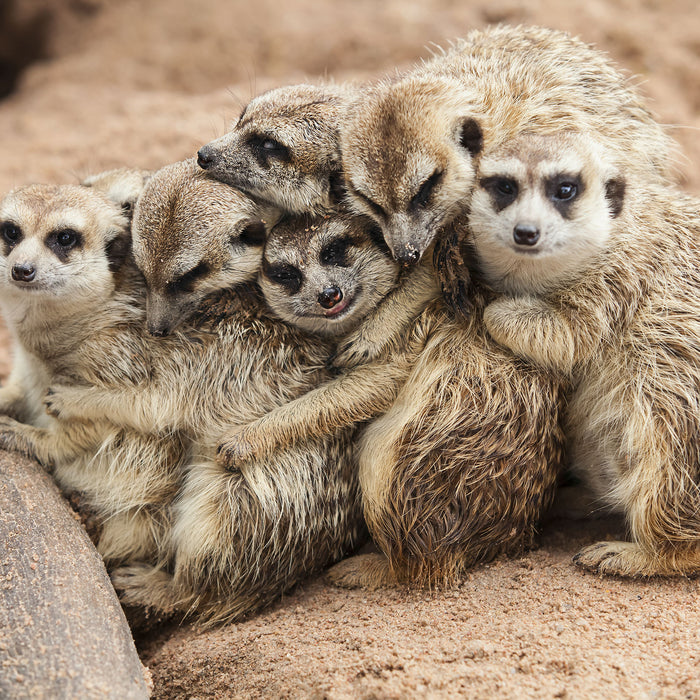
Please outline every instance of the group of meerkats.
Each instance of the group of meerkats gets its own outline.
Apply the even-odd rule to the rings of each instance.
[[[679,575],[700,572],[700,203],[672,185],[674,147],[633,86],[600,52],[564,33],[547,29],[503,26],[475,32],[412,69],[365,85],[300,85],[272,90],[250,101],[229,133],[205,146],[193,158],[150,173],[127,169],[102,173],[78,185],[20,187],[0,201],[2,311],[14,338],[14,370],[1,393],[0,446],[37,458],[92,517],[94,540],[127,609],[196,618],[206,623],[233,620],[270,602],[305,576],[339,560],[359,545],[368,530],[380,553],[349,557],[327,574],[338,586],[449,585],[476,563],[530,546],[565,465],[592,490],[592,508],[611,507],[625,513],[630,541],[588,545],[574,559],[589,571],[626,576]]]

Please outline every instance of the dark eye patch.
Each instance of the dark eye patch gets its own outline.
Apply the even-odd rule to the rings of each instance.
[[[560,173],[545,180],[545,195],[551,202],[557,211],[565,218],[569,218],[570,214],[570,209],[573,203],[582,193],[584,188],[582,179],[580,175],[572,175],[564,173]]]
[[[518,184],[514,179],[503,176],[489,176],[481,179],[479,184],[491,197],[494,207],[497,211],[501,211],[510,205],[517,199],[519,191]]]
[[[367,234],[375,246],[390,259],[394,259],[391,251],[384,238],[381,228],[375,224],[370,224],[366,230]]]
[[[291,264],[283,264],[273,263],[271,264],[264,258],[262,267],[262,271],[265,277],[272,282],[285,288],[289,294],[294,294],[298,292],[301,287],[302,281],[302,274],[300,270]]]
[[[166,290],[168,294],[187,293],[193,291],[194,283],[208,274],[211,270],[210,265],[202,261],[196,266],[176,279],[172,282],[168,284]]]
[[[65,261],[68,257],[70,252],[75,249],[81,248],[83,243],[83,237],[78,231],[68,228],[53,231],[46,237],[45,244],[61,261]]]
[[[7,250],[11,249],[13,247],[22,239],[23,235],[20,226],[11,221],[5,221],[0,224],[0,234]]]
[[[418,209],[423,208],[427,205],[435,188],[442,179],[443,175],[442,171],[436,170],[420,187],[416,194],[412,198],[409,205],[409,209],[414,211]]]
[[[320,253],[319,258],[322,265],[331,265],[341,267],[348,267],[348,249],[354,242],[351,237],[347,236],[332,241],[323,247]]]
[[[348,189],[356,196],[366,203],[379,218],[386,219],[387,217],[386,213],[383,208],[369,197],[355,188],[351,183],[348,183]]]
[[[248,143],[255,157],[262,167],[269,167],[271,160],[278,160],[284,162],[291,162],[291,153],[289,148],[274,138],[266,136],[262,134],[253,134],[248,138]]]

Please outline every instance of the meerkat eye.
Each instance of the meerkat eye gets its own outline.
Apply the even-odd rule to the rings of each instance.
[[[383,208],[374,201],[371,198],[355,188],[355,187],[348,183],[349,190],[355,195],[367,204],[369,208],[373,211],[378,218],[387,219],[386,213]]]
[[[510,178],[499,176],[494,176],[481,179],[480,184],[491,196],[495,208],[499,211],[505,208],[514,202],[518,196],[518,185],[516,181]]]
[[[441,180],[443,175],[443,171],[436,170],[420,187],[417,192],[410,201],[409,208],[413,210],[425,207],[427,204],[436,186]]]
[[[5,241],[10,245],[16,244],[22,238],[22,232],[20,227],[12,222],[7,221],[0,224],[0,233]]]
[[[276,140],[262,135],[256,134],[251,137],[249,142],[256,154],[262,161],[266,162],[271,158],[279,160],[287,161],[291,160],[289,148]]]
[[[553,196],[557,199],[561,201],[568,201],[572,199],[577,195],[578,191],[576,184],[568,182],[563,183],[559,184],[555,191]]]
[[[319,257],[321,264],[326,265],[332,265],[342,267],[347,267],[348,263],[347,256],[348,250],[352,242],[350,238],[347,237],[335,240],[323,247]]]
[[[206,276],[210,271],[210,266],[206,263],[202,261],[196,266],[167,285],[167,292],[173,294],[183,292],[191,292],[196,281]]]
[[[57,244],[63,248],[70,248],[75,246],[79,242],[80,236],[77,232],[71,229],[64,229],[56,232],[55,237]]]
[[[280,285],[284,287],[292,294],[298,292],[301,286],[302,280],[302,275],[300,270],[292,265],[288,264],[270,264],[265,261],[263,265],[263,274],[272,282]]]

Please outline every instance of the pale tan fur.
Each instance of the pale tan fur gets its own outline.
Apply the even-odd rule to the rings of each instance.
[[[700,275],[698,271],[700,203],[670,187],[655,186],[639,180],[635,170],[620,173],[626,180],[624,202],[618,216],[603,187],[611,164],[597,157],[601,143],[592,144],[586,159],[581,136],[572,139],[560,138],[529,143],[527,138],[508,147],[508,158],[520,152],[524,175],[536,182],[539,163],[581,158],[583,189],[558,233],[551,225],[551,236],[560,236],[563,256],[568,238],[578,250],[588,246],[588,255],[576,253],[577,269],[567,269],[566,274],[545,255],[530,258],[525,274],[501,278],[491,268],[490,281],[497,285],[503,281],[514,296],[501,298],[486,308],[484,319],[491,336],[516,354],[569,376],[575,388],[569,400],[568,423],[572,465],[606,504],[625,512],[632,542],[604,542],[586,548],[574,558],[580,566],[603,573],[633,576],[688,574],[700,572],[700,454],[698,450],[700,427]],[[479,231],[472,239],[478,257],[489,233],[485,204],[475,200]],[[504,231],[504,211],[491,214],[493,241]],[[486,164],[499,158],[499,152],[483,155]],[[610,154],[613,165],[619,165],[617,153]],[[608,216],[601,224],[600,212]]]
[[[210,175],[236,187],[286,212],[297,214],[313,213],[320,214],[332,210],[337,202],[342,184],[338,128],[343,107],[356,94],[353,86],[336,84],[316,85],[303,84],[278,88],[254,98],[245,108],[231,131],[201,148],[198,154],[198,162]]]
[[[190,614],[207,623],[236,619],[270,602],[308,574],[337,559],[360,540],[363,530],[351,430],[328,437],[312,437],[264,462],[232,474],[215,462],[215,445],[226,429],[247,423],[317,386],[330,375],[325,366],[330,346],[316,338],[310,338],[271,317],[253,283],[262,251],[261,239],[249,236],[254,207],[244,195],[207,177],[192,161],[170,166],[153,175],[139,199],[133,224],[135,257],[147,280],[149,297],[160,295],[162,303],[148,307],[149,326],[164,338],[145,338],[149,365],[148,378],[130,385],[108,385],[89,393],[59,386],[51,400],[52,409],[66,420],[96,411],[118,424],[137,430],[177,431],[192,441],[192,452],[179,493],[171,504],[172,522],[161,551],[138,566],[119,568],[111,574],[123,602],[165,613]],[[205,263],[201,273],[193,277],[189,271]]]
[[[502,26],[473,31],[453,46],[402,76],[385,80],[365,90],[349,106],[340,137],[349,203],[358,211],[375,218],[396,258],[415,263],[435,238],[441,226],[465,212],[473,180],[474,162],[483,147],[497,147],[524,133],[552,134],[564,130],[597,131],[607,149],[617,150],[628,172],[633,169],[651,181],[666,181],[672,170],[673,145],[649,112],[635,87],[622,75],[602,53],[560,31],[542,28]]]
[[[0,425],[0,439],[5,448],[18,450],[53,468],[54,477],[65,492],[79,491],[81,504],[96,515],[99,526],[96,545],[108,564],[115,565],[155,554],[168,517],[162,505],[164,493],[172,499],[178,484],[178,468],[187,450],[176,434],[139,433],[121,428],[96,413],[76,422],[51,419],[45,412],[42,400],[50,381],[76,382],[78,394],[97,383],[128,381],[143,368],[137,365],[124,372],[124,357],[139,350],[131,337],[143,323],[143,286],[127,258],[128,231],[122,208],[98,192],[79,186],[35,186],[14,190],[0,202],[0,227],[5,233],[9,223],[22,233],[12,246],[4,239],[5,253],[1,260],[4,312],[20,352],[18,358],[31,357],[33,366],[23,399],[31,408],[30,414],[44,416],[27,426],[5,417]],[[29,282],[17,282],[7,273],[19,262],[34,266],[37,275]],[[74,245],[56,248],[56,234],[71,231],[80,237]],[[20,358],[19,369],[27,373]]]

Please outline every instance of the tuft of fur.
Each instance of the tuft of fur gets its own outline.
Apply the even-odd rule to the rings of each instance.
[[[343,107],[354,94],[352,86],[330,84],[318,86],[303,84],[274,89],[254,98],[245,108],[231,131],[201,148],[198,154],[198,162],[211,176],[236,187],[259,199],[288,213],[299,214],[311,213],[320,214],[333,209],[342,187],[341,164],[338,128]]]
[[[135,257],[148,283],[168,289],[168,274],[177,281],[194,265],[206,264],[209,270],[189,288],[177,287],[178,295],[164,295],[166,315],[175,322],[158,340],[148,335],[149,375],[137,385],[107,386],[89,394],[60,386],[52,398],[53,409],[67,421],[95,411],[116,423],[137,430],[175,431],[187,437],[192,445],[181,488],[171,504],[172,521],[159,556],[112,571],[112,579],[124,604],[167,614],[190,615],[208,624],[236,619],[267,604],[309,574],[342,557],[364,534],[351,430],[331,436],[309,436],[302,443],[233,473],[217,463],[215,447],[224,432],[245,424],[300,396],[330,377],[326,366],[330,345],[279,322],[268,310],[254,282],[263,252],[259,239],[240,237],[241,221],[248,221],[250,201],[227,186],[208,178],[189,161],[165,168],[153,175],[138,202],[133,225]],[[166,226],[160,214],[167,212]],[[208,291],[200,295],[200,283]]]
[[[647,183],[634,170],[621,172],[627,186],[608,187],[611,165],[620,165],[614,152],[606,159],[596,136],[586,155],[585,140],[579,138],[526,139],[483,157],[484,168],[500,163],[500,175],[523,179],[537,189],[548,164],[580,163],[581,192],[569,203],[566,217],[541,200],[533,218],[527,193],[497,213],[488,203],[488,193],[474,194],[471,248],[479,259],[489,258],[487,277],[510,294],[487,306],[483,316],[491,337],[520,356],[569,377],[575,387],[568,402],[567,428],[572,466],[606,504],[625,513],[632,542],[599,543],[583,550],[575,559],[580,566],[602,573],[630,576],[688,574],[700,572],[700,455],[697,437],[700,427],[700,301],[700,276],[697,268],[700,209],[698,201],[671,188]],[[529,254],[521,267],[512,260],[517,251],[503,252],[503,275],[495,269],[495,253],[519,212],[542,224],[542,254]],[[556,241],[556,250],[548,251],[546,241]]]
[[[363,91],[349,107],[340,137],[349,203],[357,211],[372,217],[382,229],[387,242],[396,258],[409,263],[416,262],[435,239],[439,229],[455,217],[466,212],[476,164],[482,149],[502,146],[523,133],[550,135],[562,131],[591,131],[599,134],[606,147],[617,152],[628,173],[632,169],[651,181],[667,181],[671,173],[674,145],[647,109],[637,90],[602,53],[561,31],[542,28],[498,26],[475,31],[415,69],[395,79],[387,79]]]

